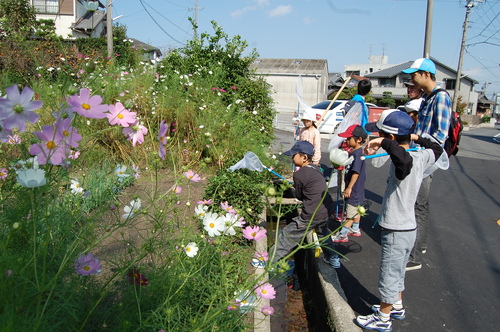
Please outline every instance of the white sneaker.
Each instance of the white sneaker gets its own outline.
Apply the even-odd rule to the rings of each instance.
[[[356,319],[357,324],[364,329],[372,330],[376,330],[380,332],[391,332],[392,330],[392,323],[390,319],[386,321],[383,321],[378,312],[367,316],[358,316]]]

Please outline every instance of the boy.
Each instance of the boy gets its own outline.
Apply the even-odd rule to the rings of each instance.
[[[343,195],[345,200],[346,218],[347,220],[338,234],[333,237],[333,242],[349,242],[348,235],[357,237],[361,235],[359,224],[361,217],[357,211],[357,207],[363,204],[365,199],[364,187],[366,178],[365,167],[365,162],[360,158],[363,155],[362,146],[365,142],[368,135],[364,129],[358,125],[352,125],[344,132],[339,134],[339,137],[346,138],[347,145],[353,150],[348,154],[354,158],[352,163],[346,167],[345,188]]]
[[[415,242],[417,225],[415,220],[414,205],[425,170],[432,166],[442,153],[443,150],[439,143],[423,138],[411,133],[415,124],[408,114],[402,111],[389,109],[383,112],[378,122],[369,124],[365,127],[367,131],[380,133],[380,137],[369,141],[365,149],[365,154],[374,154],[379,148],[383,148],[389,155],[392,162],[390,167],[386,190],[383,199],[379,222],[382,229],[381,242],[382,252],[379,281],[378,286],[381,299],[380,305],[372,306],[373,314],[366,316],[358,316],[356,320],[357,324],[366,329],[381,331],[392,331],[392,323],[390,318],[405,319],[405,310],[402,304],[402,292],[404,288],[405,269],[410,253]],[[426,149],[407,153],[411,140]]]
[[[338,255],[334,252],[335,248],[327,229],[327,222],[334,209],[334,203],[327,191],[323,201],[323,197],[327,188],[324,177],[318,165],[312,165],[312,158],[315,152],[312,143],[305,141],[297,141],[289,151],[283,153],[292,157],[293,163],[300,168],[293,175],[293,181],[297,199],[303,202],[301,214],[284,227],[283,231],[279,236],[273,263],[277,262],[286,255],[301,242],[307,232],[312,230],[318,227],[318,234],[320,238],[326,237],[323,249],[324,255],[324,260],[334,268],[340,268],[341,264]],[[274,247],[270,252],[274,253]]]

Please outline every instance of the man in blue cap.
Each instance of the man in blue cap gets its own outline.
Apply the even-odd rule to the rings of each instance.
[[[443,90],[438,90],[436,82],[436,67],[433,61],[427,58],[421,58],[414,61],[410,68],[401,72],[411,75],[411,80],[416,86],[424,91],[423,97],[424,101],[421,106],[418,115],[418,121],[414,133],[419,136],[427,134],[434,138],[443,146],[448,136],[451,113],[451,100],[447,92]],[[429,202],[428,200],[430,187],[432,180],[432,174],[423,179],[415,205],[415,211],[417,223],[417,238],[406,268],[407,271],[420,269],[422,266],[422,253],[425,253],[427,249],[427,243],[429,207]]]

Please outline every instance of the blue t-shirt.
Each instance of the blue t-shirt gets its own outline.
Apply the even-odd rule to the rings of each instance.
[[[345,186],[347,187],[349,184],[353,174],[355,173],[359,174],[358,180],[357,180],[352,189],[350,197],[346,199],[346,203],[355,206],[363,204],[365,200],[365,184],[366,176],[365,165],[365,161],[360,159],[363,154],[362,147],[351,152],[349,155],[355,157],[352,163],[346,167]]]

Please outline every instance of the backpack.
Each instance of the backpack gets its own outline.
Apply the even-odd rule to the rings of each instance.
[[[448,156],[455,155],[458,153],[458,147],[461,137],[464,126],[458,113],[454,111],[451,111],[450,119],[450,123],[448,133],[448,137],[445,142],[443,147],[446,152]],[[442,91],[448,94],[447,90],[441,89],[436,89],[427,96],[426,100],[421,107],[422,109],[428,100],[439,92]]]

